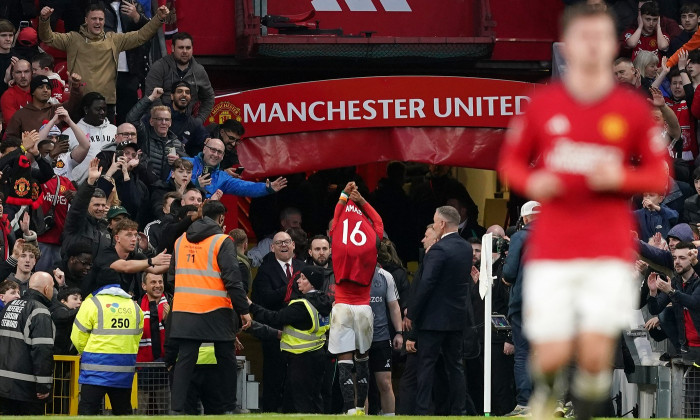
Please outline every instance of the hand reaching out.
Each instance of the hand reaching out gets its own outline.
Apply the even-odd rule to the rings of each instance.
[[[657,107],[661,107],[665,106],[665,100],[662,93],[658,88],[654,87],[650,87],[649,90],[652,97],[651,99],[647,99],[653,106]]]
[[[265,181],[267,186],[272,188],[275,192],[279,192],[279,191],[287,186],[287,182],[286,178],[282,177],[278,177],[275,181],[270,182],[269,179]]]
[[[152,258],[152,263],[157,266],[170,265],[171,259],[171,255],[166,253],[166,249],[159,254]]]
[[[681,70],[687,69],[686,68],[688,64],[688,51],[684,49],[679,50],[678,61],[678,68]]]

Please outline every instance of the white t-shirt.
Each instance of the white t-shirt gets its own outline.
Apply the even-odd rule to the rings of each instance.
[[[121,22],[120,6],[121,2],[119,1],[111,1],[111,7],[115,10],[117,18],[117,33],[124,33]],[[123,51],[119,53],[118,60],[118,72],[128,72],[129,70],[126,56],[126,52]]]
[[[77,162],[71,157],[71,151],[62,154],[58,156],[54,169],[54,173],[59,176],[63,176],[70,179],[73,169],[77,166]]]
[[[75,167],[72,172],[71,176],[66,177],[79,184],[83,182],[87,177],[87,173],[90,162],[102,149],[105,145],[114,143],[117,127],[109,123],[107,119],[99,126],[92,126],[82,119],[77,123],[90,139],[90,148],[84,161]],[[71,152],[79,144],[74,134],[71,129],[68,133],[69,137],[69,148]]]

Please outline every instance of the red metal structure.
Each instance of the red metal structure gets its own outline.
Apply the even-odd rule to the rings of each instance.
[[[436,76],[472,76],[525,81],[540,81],[548,76],[551,65],[552,44],[557,38],[557,22],[564,3],[560,0],[218,0],[206,1],[176,0],[178,28],[194,36],[196,58],[205,65],[217,92],[227,93],[287,84],[344,78],[411,75]],[[320,132],[297,127],[288,132],[254,134],[250,141],[241,145],[241,159],[250,159],[250,171],[259,176],[280,174],[283,169],[307,171],[341,165],[363,164],[359,171],[370,178],[369,183],[384,173],[385,160],[396,158],[491,168],[502,138],[503,125],[461,127],[453,122],[449,127],[388,127],[344,129],[337,127]],[[292,152],[303,143],[305,153],[313,153],[322,145],[333,145],[343,158],[330,163],[325,155],[314,162],[291,159]],[[222,114],[215,109],[211,121],[218,122],[222,118],[244,118],[233,110],[239,103]],[[247,204],[244,200],[230,206],[238,209],[240,223],[246,224]],[[345,153],[342,145],[355,143],[366,147],[357,153]],[[473,157],[466,164],[464,158],[455,159],[456,153]],[[400,143],[409,148],[400,152]],[[224,97],[218,103],[230,100]]]
[[[388,60],[405,59],[424,65],[432,61],[438,62],[450,59],[478,60],[488,68],[505,70],[516,68],[515,63],[520,63],[521,68],[546,68],[551,58],[551,43],[556,39],[558,17],[563,7],[561,0],[524,1],[520,0],[233,0],[186,1],[180,0],[177,4],[178,27],[193,35],[197,43],[196,51],[199,56],[235,59],[235,63],[265,59],[295,59],[299,60],[336,59]],[[212,61],[222,63],[226,60]]]

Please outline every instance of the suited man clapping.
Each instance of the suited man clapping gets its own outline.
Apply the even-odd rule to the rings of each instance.
[[[460,216],[456,209],[450,206],[441,206],[434,213],[433,228],[440,239],[430,249],[424,258],[422,275],[408,310],[407,317],[417,331],[418,355],[418,384],[416,400],[416,415],[427,415],[431,401],[436,362],[442,353],[449,383],[450,397],[450,410],[452,415],[463,415],[465,411],[465,382],[462,361],[462,349],[464,321],[468,315],[469,284],[472,255],[471,245],[457,234]]]

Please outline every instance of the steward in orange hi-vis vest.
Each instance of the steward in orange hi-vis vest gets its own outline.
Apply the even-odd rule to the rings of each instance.
[[[175,274],[176,278],[175,295],[181,298],[173,307],[173,311],[187,312],[199,314],[213,311],[222,308],[234,308],[221,279],[217,258],[222,244],[229,236],[225,234],[216,234],[205,239],[200,242],[189,242],[184,234],[177,241],[175,247],[176,251]]]
[[[201,218],[193,222],[184,234],[176,241],[174,253],[168,273],[168,282],[175,287],[170,324],[170,337],[178,347],[171,392],[171,411],[184,415],[195,368],[202,343],[213,343],[218,377],[209,379],[217,381],[217,389],[227,397],[221,404],[220,411],[212,414],[221,414],[236,409],[236,393],[237,371],[234,345],[239,315],[243,322],[242,328],[248,328],[252,321],[249,312],[249,306],[239,270],[234,241],[222,231],[225,221],[226,208],[220,201],[207,201],[200,209]]]
[[[176,241],[171,268],[169,274],[169,281],[174,280],[174,295],[171,315],[172,319],[171,338],[202,339],[210,341],[235,339],[235,333],[238,328],[236,315],[248,314],[248,304],[236,258],[235,245],[230,237],[222,233],[221,228],[210,218],[205,217],[194,222],[187,231]]]

